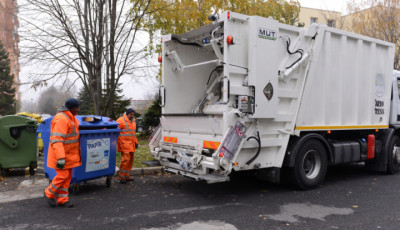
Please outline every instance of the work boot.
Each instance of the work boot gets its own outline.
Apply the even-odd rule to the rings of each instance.
[[[51,207],[55,207],[56,206],[56,202],[55,199],[52,199],[48,198],[44,193],[44,197],[46,200],[47,204]]]
[[[125,181],[130,182],[132,182],[136,179],[132,177],[129,178]]]
[[[58,206],[67,208],[71,208],[75,206],[69,201],[66,202],[62,204],[58,204]]]
[[[126,180],[120,180],[118,181],[122,184],[126,184]]]

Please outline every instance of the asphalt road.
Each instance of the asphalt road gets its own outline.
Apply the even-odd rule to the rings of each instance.
[[[71,195],[71,200],[76,206],[71,209],[48,207],[41,195],[48,182],[39,175],[32,177],[24,176],[22,172],[15,171],[4,181],[0,182],[0,229],[172,229],[220,229],[224,230],[239,229],[382,229],[400,229],[400,175],[388,175],[367,171],[361,166],[345,166],[329,168],[327,177],[322,187],[309,191],[299,191],[287,186],[273,184],[242,175],[234,177],[231,182],[210,185],[175,175],[160,175],[137,177],[135,181],[124,185],[118,184],[114,178],[111,188],[105,188],[105,179],[94,180],[80,186],[80,192]],[[30,194],[31,198],[25,199]]]

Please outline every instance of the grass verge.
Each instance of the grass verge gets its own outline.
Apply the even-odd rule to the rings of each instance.
[[[140,162],[145,161],[154,160],[153,156],[150,153],[149,147],[148,136],[138,136],[139,147],[134,154],[134,159],[133,168],[139,168],[148,167],[148,166]],[[116,159],[116,165],[119,167],[121,160],[121,153],[119,152],[117,152]]]

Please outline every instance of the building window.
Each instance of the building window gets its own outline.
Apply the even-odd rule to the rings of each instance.
[[[336,26],[336,21],[334,20],[328,20],[327,26],[328,25],[330,27],[331,27],[335,28]]]
[[[318,23],[318,18],[314,17],[311,17],[310,20],[310,25],[314,23]]]

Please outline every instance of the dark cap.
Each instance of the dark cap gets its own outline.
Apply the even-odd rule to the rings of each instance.
[[[67,107],[69,109],[76,108],[80,106],[79,102],[74,98],[71,98],[67,99],[65,103],[65,107]]]
[[[132,108],[128,108],[126,111],[126,115],[130,114],[131,113],[135,113],[135,112]]]

